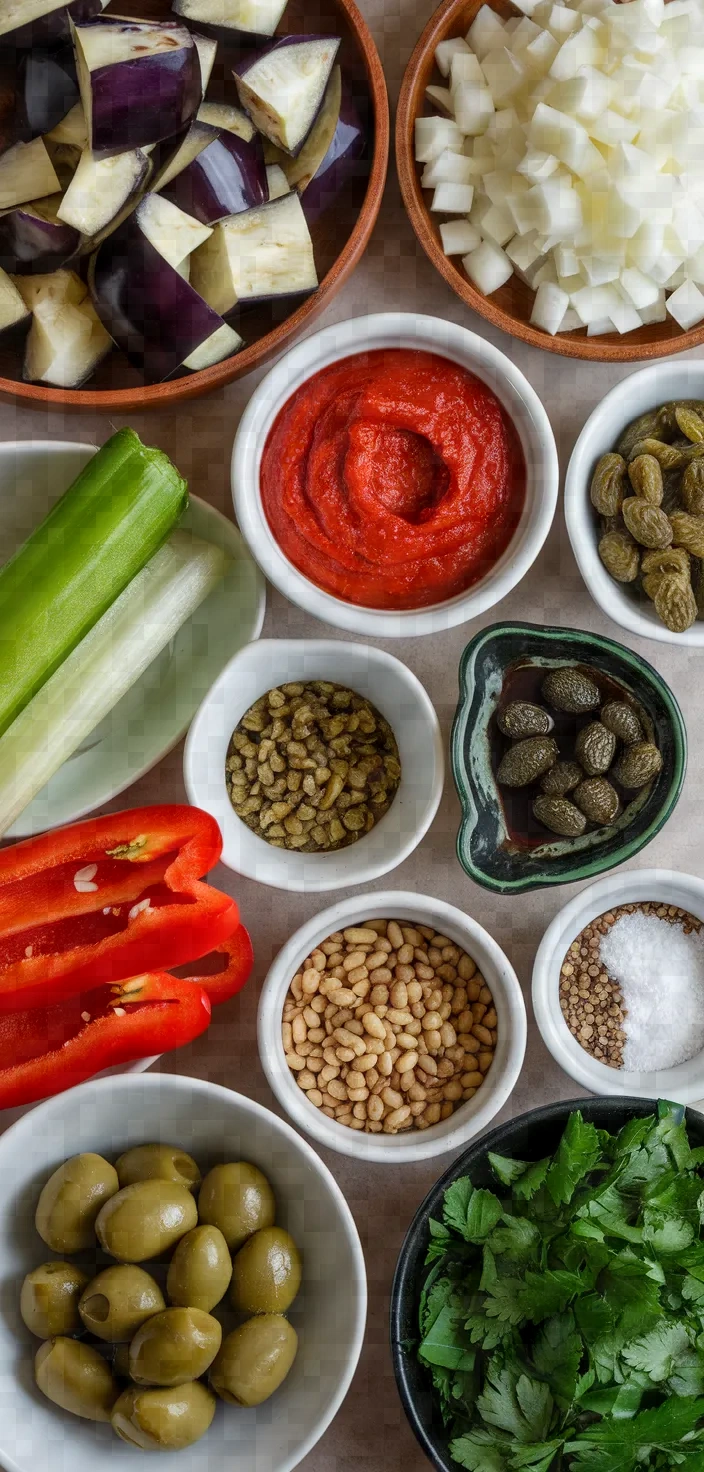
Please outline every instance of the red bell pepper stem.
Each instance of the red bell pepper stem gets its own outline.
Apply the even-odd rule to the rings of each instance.
[[[192,976],[187,979],[197,984],[206,992],[212,1004],[217,1005],[228,1000],[239,992],[245,984],[251,972],[254,959],[251,937],[245,927],[240,924],[238,928],[228,940],[215,948],[215,954],[223,954],[226,959],[226,966],[216,973]]]
[[[240,924],[235,900],[202,882],[200,877],[220,858],[221,838],[217,824],[208,814],[186,805],[144,807],[93,819],[25,841],[0,852],[0,1012],[51,1005],[102,982],[112,982],[141,973],[176,967],[204,955],[228,939]]]
[[[210,999],[204,989],[190,980],[181,980],[161,972],[137,976],[113,988],[100,987],[95,990],[50,1006],[0,1015],[0,1109],[31,1103],[79,1084],[104,1069],[184,1046],[207,1029],[211,1015]]]

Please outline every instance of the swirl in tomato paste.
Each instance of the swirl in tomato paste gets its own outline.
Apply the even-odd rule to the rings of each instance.
[[[277,416],[263,451],[260,480],[265,515],[282,551],[301,573],[327,592],[348,602],[378,609],[414,609],[441,602],[468,589],[492,568],[509,544],[517,526],[525,499],[525,464],[517,432],[494,393],[477,377],[444,357],[422,351],[391,349],[353,355],[316,373],[294,393]]]

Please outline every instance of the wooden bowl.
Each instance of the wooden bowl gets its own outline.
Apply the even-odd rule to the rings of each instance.
[[[368,117],[368,145],[360,176],[346,186],[332,207],[310,226],[320,284],[317,290],[291,312],[284,303],[276,307],[265,305],[247,313],[242,330],[246,345],[238,354],[204,371],[149,385],[116,347],[99,367],[84,389],[68,390],[21,382],[23,346],[0,347],[0,395],[31,404],[119,412],[157,408],[203,395],[241,377],[277,355],[319,315],[357,265],[365,249],[380,208],[389,154],[389,117],[387,91],[380,59],[370,32],[354,0],[316,0],[312,6],[301,0],[289,0],[279,32],[339,34],[342,38],[339,57],[360,108]],[[105,12],[151,19],[171,17],[170,0],[112,0]],[[235,49],[221,40],[209,95],[238,100],[227,62]]]
[[[437,218],[429,214],[430,191],[421,190],[420,169],[414,158],[414,125],[416,117],[435,111],[425,100],[425,87],[432,82],[447,85],[435,67],[434,54],[439,41],[465,35],[483,0],[444,0],[429,21],[412,54],[405,73],[399,99],[396,123],[396,160],[402,194],[411,223],[429,259],[459,297],[476,312],[512,336],[544,350],[571,357],[601,361],[634,362],[678,353],[704,342],[704,322],[685,332],[669,316],[664,323],[644,326],[622,336],[615,332],[588,338],[586,328],[552,336],[529,323],[535,293],[514,274],[508,282],[487,298],[472,285],[457,257],[446,257],[442,249]],[[508,0],[488,0],[494,10],[505,19],[523,14]]]

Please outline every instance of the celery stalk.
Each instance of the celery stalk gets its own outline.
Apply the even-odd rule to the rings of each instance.
[[[178,529],[149,561],[26,706],[0,738],[0,836],[4,834],[35,795],[130,688],[224,575],[229,559],[221,549]]]
[[[105,443],[27,541],[0,570],[0,736],[169,535],[187,503],[187,485],[163,451],[144,447],[132,429],[121,429]]]

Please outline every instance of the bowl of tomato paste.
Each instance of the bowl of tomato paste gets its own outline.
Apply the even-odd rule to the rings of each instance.
[[[239,526],[263,572],[288,598],[333,626],[377,637],[409,636],[445,630],[482,614],[510,592],[530,568],[548,535],[557,502],[558,464],[553,433],[544,408],[524,376],[499,350],[463,327],[431,317],[386,312],[326,327],[286,354],[256,388],[242,418],[232,453],[233,498]]]

